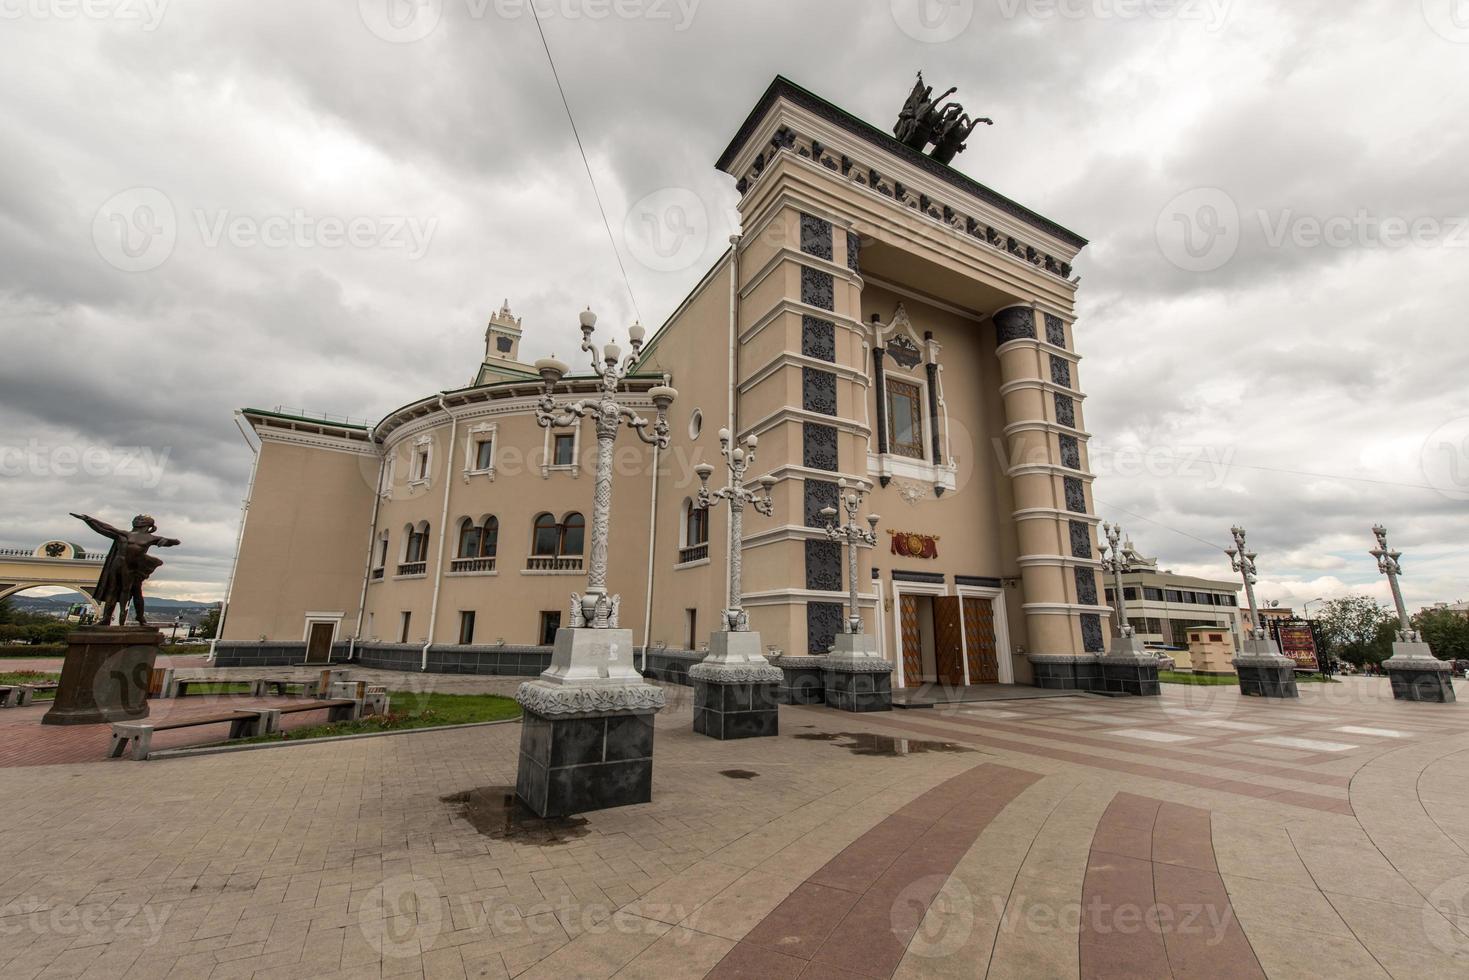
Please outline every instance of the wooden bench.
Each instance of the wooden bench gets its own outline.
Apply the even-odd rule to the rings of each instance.
[[[113,723],[108,758],[120,758],[132,742],[133,759],[141,761],[147,759],[151,750],[151,738],[155,732],[175,730],[227,723],[230,725],[229,738],[234,739],[272,733],[279,728],[279,712],[275,709],[246,709],[227,711],[185,719],[172,720],[155,723],[131,722]]]
[[[307,699],[299,703],[280,706],[272,709],[284,715],[324,709],[328,711],[327,722],[335,722],[357,720],[361,717],[362,701],[353,699]]]

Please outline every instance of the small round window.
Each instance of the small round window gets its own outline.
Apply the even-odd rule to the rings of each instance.
[[[697,439],[701,433],[703,418],[701,410],[695,409],[691,414],[688,428],[690,439]]]

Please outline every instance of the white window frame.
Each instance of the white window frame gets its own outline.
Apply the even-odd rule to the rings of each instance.
[[[425,434],[414,440],[410,448],[409,486],[431,486],[434,469],[434,448],[432,436]],[[422,466],[418,465],[422,459]]]
[[[573,441],[572,463],[559,465],[553,464],[554,434],[567,435],[566,429],[558,429],[548,426],[544,433],[541,472],[542,478],[548,478],[552,472],[563,472],[570,473],[574,479],[579,476],[580,470],[582,431],[582,420],[578,420],[577,424],[569,428]]]
[[[490,481],[494,481],[496,473],[496,459],[499,447],[498,423],[481,423],[469,428],[466,438],[463,474],[466,483],[472,476],[481,475],[486,476]],[[478,443],[489,439],[491,446],[489,467],[483,468],[478,467]]]

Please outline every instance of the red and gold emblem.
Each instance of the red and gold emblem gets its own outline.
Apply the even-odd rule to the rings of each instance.
[[[938,536],[900,531],[890,531],[891,539],[891,553],[900,557],[928,559],[936,559]]]

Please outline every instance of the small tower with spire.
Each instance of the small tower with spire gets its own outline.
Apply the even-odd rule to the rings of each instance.
[[[518,363],[518,345],[522,334],[521,319],[513,314],[506,298],[497,312],[493,313],[488,323],[485,336],[486,343],[485,362],[492,362],[497,360]]]

